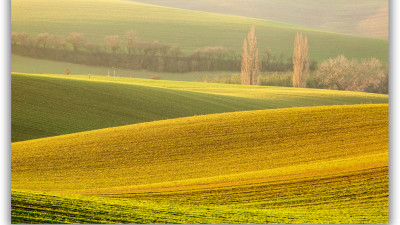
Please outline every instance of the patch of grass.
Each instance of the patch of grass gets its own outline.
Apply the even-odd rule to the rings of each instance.
[[[278,87],[255,87],[235,85],[187,82],[159,81],[155,80],[94,76],[37,75],[14,74],[11,75],[12,81],[12,142],[64,134],[103,128],[157,120],[205,114],[249,110],[323,105],[373,103],[388,103],[387,95],[325,90],[284,88]]]
[[[91,41],[104,44],[104,36],[112,34],[119,35],[122,41],[126,31],[134,29],[143,40],[157,40],[164,43],[180,45],[184,52],[190,53],[199,48],[207,46],[222,46],[240,52],[243,40],[249,29],[250,25],[255,25],[258,46],[262,53],[266,48],[270,48],[275,52],[283,51],[288,56],[292,56],[294,34],[299,31],[308,36],[310,48],[310,59],[319,61],[342,54],[350,58],[360,58],[375,57],[384,62],[388,62],[388,41],[324,32],[313,29],[276,22],[250,18],[170,8],[118,0],[61,0],[56,2],[51,0],[12,0],[11,5],[12,12],[11,16],[12,32],[26,32],[31,35],[47,32],[52,33],[67,34],[71,32],[81,32]]]

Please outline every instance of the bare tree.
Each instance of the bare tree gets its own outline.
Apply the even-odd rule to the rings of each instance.
[[[97,44],[90,41],[87,41],[84,45],[85,48],[88,52],[93,53],[97,53],[101,52],[101,47]]]
[[[180,47],[177,45],[173,45],[169,50],[167,54],[172,57],[178,57],[182,55],[183,53],[181,51]]]
[[[259,83],[259,75],[261,64],[260,66],[259,56],[259,52],[257,48],[255,51],[254,58],[253,73],[251,77],[252,81],[253,86],[254,85],[258,85]]]
[[[322,62],[318,69],[314,74],[314,78],[318,85],[320,87],[337,90],[343,90],[347,89],[352,79],[352,65],[353,63],[347,59],[344,55],[340,55],[335,58],[330,58],[326,61]]]
[[[72,32],[72,34],[71,32],[67,38],[66,37],[66,42],[70,43],[73,47],[74,51],[75,51],[84,44],[84,38],[82,33]]]
[[[28,40],[28,35],[24,32],[12,32],[11,35],[11,40],[12,44],[16,44],[25,45],[26,43],[27,38]]]
[[[384,67],[378,59],[374,58],[367,59],[363,59],[359,62],[353,59],[354,69],[354,78],[349,89],[352,90],[357,91],[376,92],[380,92],[379,87],[380,87],[381,79],[385,76]]]
[[[133,30],[131,30],[126,33],[125,38],[128,50],[128,53],[131,54],[134,50],[138,41],[139,41],[139,39],[135,31]]]
[[[14,45],[18,44],[18,33],[16,32],[11,32],[11,43]]]
[[[257,42],[255,35],[255,32],[254,25],[253,25],[250,30],[248,34],[247,38],[244,39],[243,48],[241,67],[241,80],[242,84],[249,85],[256,85],[258,84],[258,80],[257,78],[260,70],[259,55],[257,47],[256,48]]]
[[[249,57],[248,55],[247,42],[245,38],[243,45],[243,49],[241,67],[241,83],[244,84],[248,85],[250,84],[249,63]]]
[[[297,33],[295,37],[294,43],[293,64],[293,87],[298,87],[305,88],[306,86],[306,82],[309,75],[310,70],[309,67],[309,61],[308,44],[307,37],[303,38],[302,34]]]
[[[116,52],[119,48],[120,47],[119,44],[119,36],[117,35],[109,35],[111,36],[106,36],[105,38],[105,42],[106,46],[110,47],[113,53],[117,53]]]
[[[69,68],[65,68],[64,73],[65,75],[69,75],[70,73],[70,72]]]
[[[46,32],[47,33],[42,33],[38,34],[38,36],[36,38],[36,42],[39,47],[42,46],[44,48],[45,48],[49,45],[50,39],[50,34]]]
[[[15,34],[15,39],[16,37],[17,41],[15,41],[21,45],[28,45],[32,44],[32,42],[28,36],[25,32],[19,32]]]
[[[51,36],[50,34],[49,41],[49,46],[50,44],[53,48],[58,49],[60,49],[64,47],[65,47],[66,41],[65,42],[65,37],[63,35],[53,34]]]
[[[337,56],[339,57],[329,59],[321,63],[314,75],[314,79],[319,87],[340,90],[360,91],[373,92],[387,93],[387,84],[388,72],[378,59],[374,58],[357,60],[353,59],[348,59],[342,55]]]

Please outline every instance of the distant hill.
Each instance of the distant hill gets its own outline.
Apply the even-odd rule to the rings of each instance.
[[[346,1],[324,0],[259,0],[221,0],[217,1],[209,0],[188,1],[184,0],[130,0],[132,1],[186,9],[235,15],[285,22],[329,31],[348,34],[359,35],[383,39],[388,39],[388,0],[350,0]]]
[[[222,46],[230,50],[241,52],[244,38],[247,34],[251,25],[254,25],[261,56],[265,57],[268,48],[275,55],[291,56],[293,51],[293,40],[296,33],[300,32],[307,36],[310,44],[310,59],[320,62],[326,59],[342,54],[349,58],[364,58],[375,57],[385,63],[388,61],[388,41],[357,36],[346,35],[318,30],[307,27],[280,22],[244,17],[166,7],[120,0],[60,0],[56,1],[50,0],[12,0],[11,5],[11,25],[12,32],[25,32],[32,37],[45,32],[54,34],[67,35],[72,32],[81,32],[88,41],[104,45],[104,37],[108,35],[120,35],[121,48],[125,48],[125,33],[131,29],[135,30],[141,40],[148,41],[157,40],[162,43],[173,45],[178,45],[185,54],[190,54],[198,49],[208,46]],[[294,20],[301,20],[305,14],[301,12]],[[341,20],[340,26],[345,26],[348,22]],[[281,13],[287,10],[278,9],[272,10]],[[307,12],[306,16],[314,13]],[[365,18],[360,16],[360,20]],[[314,19],[319,22],[319,18]]]

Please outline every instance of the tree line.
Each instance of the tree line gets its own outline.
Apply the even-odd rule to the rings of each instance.
[[[240,54],[221,46],[207,46],[196,50],[190,54],[184,54],[179,46],[165,44],[158,41],[144,41],[140,39],[134,30],[129,30],[122,39],[117,35],[112,35],[104,36],[104,44],[98,44],[87,40],[82,33],[73,32],[66,36],[57,34],[43,33],[39,34],[35,37],[30,37],[24,32],[12,32],[11,37],[11,47],[12,53],[30,57],[97,66],[101,66],[139,70],[143,69],[151,71],[164,72],[219,71],[240,71],[242,64],[242,60]],[[265,49],[263,56],[259,60],[259,71],[289,71],[292,69],[291,58],[285,57],[282,52],[275,54],[269,49]]]
[[[283,53],[273,54],[270,49],[266,49],[261,56],[258,49],[254,26],[253,25],[243,43],[242,55],[221,46],[208,46],[198,49],[191,54],[185,55],[177,45],[169,45],[155,41],[141,41],[134,30],[128,31],[122,39],[117,35],[105,36],[103,45],[88,41],[82,33],[73,32],[66,36],[57,34],[43,33],[39,34],[35,37],[29,37],[25,32],[13,32],[11,38],[11,47],[13,53],[26,56],[81,64],[138,70],[143,69],[151,71],[164,72],[220,71],[240,71],[240,75],[232,77],[204,78],[204,82],[218,82],[237,83],[249,85],[271,85],[301,87],[324,88],[340,90],[358,91],[382,93],[388,93],[388,66],[382,64],[379,60],[374,58],[357,60],[353,59],[348,59],[342,55],[326,60],[319,65],[314,61],[309,61],[307,37],[297,33],[294,38],[294,45],[292,58],[285,57]],[[277,72],[273,74],[265,75],[267,72]],[[260,75],[263,71],[264,75]]]

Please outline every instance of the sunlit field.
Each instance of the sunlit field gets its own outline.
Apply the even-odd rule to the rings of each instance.
[[[47,192],[47,194],[13,191],[13,218],[18,222],[31,217],[41,219],[56,218],[64,213],[72,222],[86,218],[90,221],[111,221],[121,212],[125,217],[113,222],[146,222],[169,223],[176,221],[191,223],[265,223],[269,222],[336,223],[386,223],[388,207],[387,177],[388,155],[388,106],[384,105],[373,105],[313,107],[252,111],[199,116],[160,121],[20,142],[12,143],[12,188]],[[106,214],[96,215],[92,212],[98,210]],[[83,210],[83,215],[70,212]]]
[[[177,8],[154,5],[158,0],[141,3],[129,0],[11,0],[11,7],[11,195],[11,223],[16,224],[34,223],[105,224],[384,224],[389,223],[389,43],[387,39],[388,4],[383,0],[346,2],[302,0],[296,1],[270,0],[266,1],[238,0],[243,3],[202,0],[194,2],[175,0],[167,2]],[[238,9],[242,13],[259,12],[268,6],[263,13],[270,13],[272,17],[248,16],[235,16]],[[212,4],[229,9],[224,14],[210,13]],[[274,21],[260,18],[279,18]],[[203,11],[182,9],[189,7]]]

